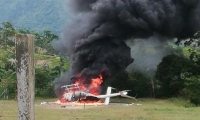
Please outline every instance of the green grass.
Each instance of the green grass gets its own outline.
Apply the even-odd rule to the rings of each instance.
[[[36,62],[40,60],[46,60],[47,63],[51,63],[48,65],[50,68],[53,68],[57,66],[60,66],[60,57],[58,56],[42,55],[43,54],[35,54],[35,60]],[[69,58],[66,58],[64,61],[64,67],[63,65],[64,69],[68,69],[69,67]],[[40,67],[42,66],[36,64],[36,68],[37,66]]]
[[[175,100],[176,99],[170,100],[144,99],[140,99],[137,101],[124,99],[122,100],[120,99],[121,102],[124,101],[131,103],[134,102],[133,106],[117,105],[99,106],[90,108],[86,106],[86,109],[64,109],[56,108],[49,106],[41,106],[39,105],[35,107],[35,119],[38,120],[199,120],[200,116],[199,111],[200,111],[200,107],[194,107],[186,108],[176,102],[180,100],[179,99]],[[18,102],[10,100],[12,101],[0,101],[0,120],[13,120],[17,119],[17,103]],[[53,101],[56,99],[36,99],[36,104],[38,104],[43,101]],[[119,101],[116,99],[112,99],[112,101]],[[138,103],[143,105],[137,105]]]
[[[52,58],[54,56],[40,54],[35,54],[35,59],[38,60],[47,60]]]

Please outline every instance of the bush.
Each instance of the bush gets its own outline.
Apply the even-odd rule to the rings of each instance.
[[[54,82],[55,77],[57,77],[59,73],[56,69],[51,69],[48,67],[44,67],[40,68],[36,68],[35,71],[35,91],[36,97],[47,97],[52,98],[50,97],[55,97],[54,85],[53,81]]]
[[[172,54],[173,55],[169,55],[163,58],[161,63],[158,65],[155,77],[157,79],[157,83],[159,87],[157,89],[157,97],[169,97],[178,96],[180,92],[184,87],[184,79],[192,75],[196,75],[198,71],[196,71],[197,67],[192,61],[188,59],[183,56],[179,56]]]
[[[50,86],[44,89],[35,89],[35,93],[36,97],[49,98],[55,98],[56,97],[55,93],[54,88],[53,86]]]
[[[187,94],[183,94],[188,98],[189,98],[191,102],[195,104],[197,106],[199,106],[200,104],[200,86],[199,88],[200,84],[200,76],[196,77],[192,76],[194,77],[188,78],[185,80],[185,88],[184,90],[188,92],[184,92]]]
[[[152,92],[151,86],[151,82],[150,79],[146,78],[143,74],[137,71],[133,71],[129,73],[125,71],[122,71],[120,72],[111,79],[109,85],[120,90],[132,90],[129,93],[129,95],[134,96],[138,94],[138,97],[150,97]]]
[[[151,80],[152,79],[148,78],[141,73],[137,71],[133,71],[129,73],[129,79],[128,83],[129,89],[130,87],[132,91],[130,91],[130,94],[134,95],[138,95],[138,97],[152,97],[152,91],[153,93],[152,89]]]

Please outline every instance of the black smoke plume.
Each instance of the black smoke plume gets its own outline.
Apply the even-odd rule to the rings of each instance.
[[[79,73],[83,76],[87,76],[89,81],[89,78],[98,76],[100,72],[105,71],[105,73],[112,75],[121,70],[125,70],[128,65],[134,61],[130,54],[130,49],[125,43],[126,40],[132,38],[147,38],[151,36],[155,33],[169,38],[178,38],[180,39],[190,37],[194,35],[194,33],[200,30],[200,4],[199,0],[67,0],[67,8],[71,7],[70,11],[73,18],[68,22],[64,30],[62,39],[54,43],[53,44],[54,48],[68,54],[70,57],[70,62],[71,66],[70,70],[70,74],[64,77],[63,81],[69,82],[72,76],[76,76],[77,73]]]

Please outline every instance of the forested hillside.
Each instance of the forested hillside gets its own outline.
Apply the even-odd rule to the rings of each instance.
[[[38,31],[42,31],[46,29],[48,29],[54,32],[59,34],[59,33],[61,30],[62,26],[65,22],[67,18],[67,16],[64,10],[65,0],[0,0],[0,23],[6,21],[8,21],[12,23],[15,27],[19,29],[19,28],[33,30]]]

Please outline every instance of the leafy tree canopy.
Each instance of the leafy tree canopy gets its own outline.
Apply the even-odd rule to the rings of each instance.
[[[163,58],[161,63],[158,65],[155,77],[157,80],[159,87],[160,87],[159,90],[158,96],[165,97],[177,96],[181,89],[182,90],[184,86],[184,82],[185,78],[190,76],[192,75],[196,75],[198,74],[197,67],[195,64],[188,59],[183,56],[179,56],[172,54],[173,55],[169,55]]]

